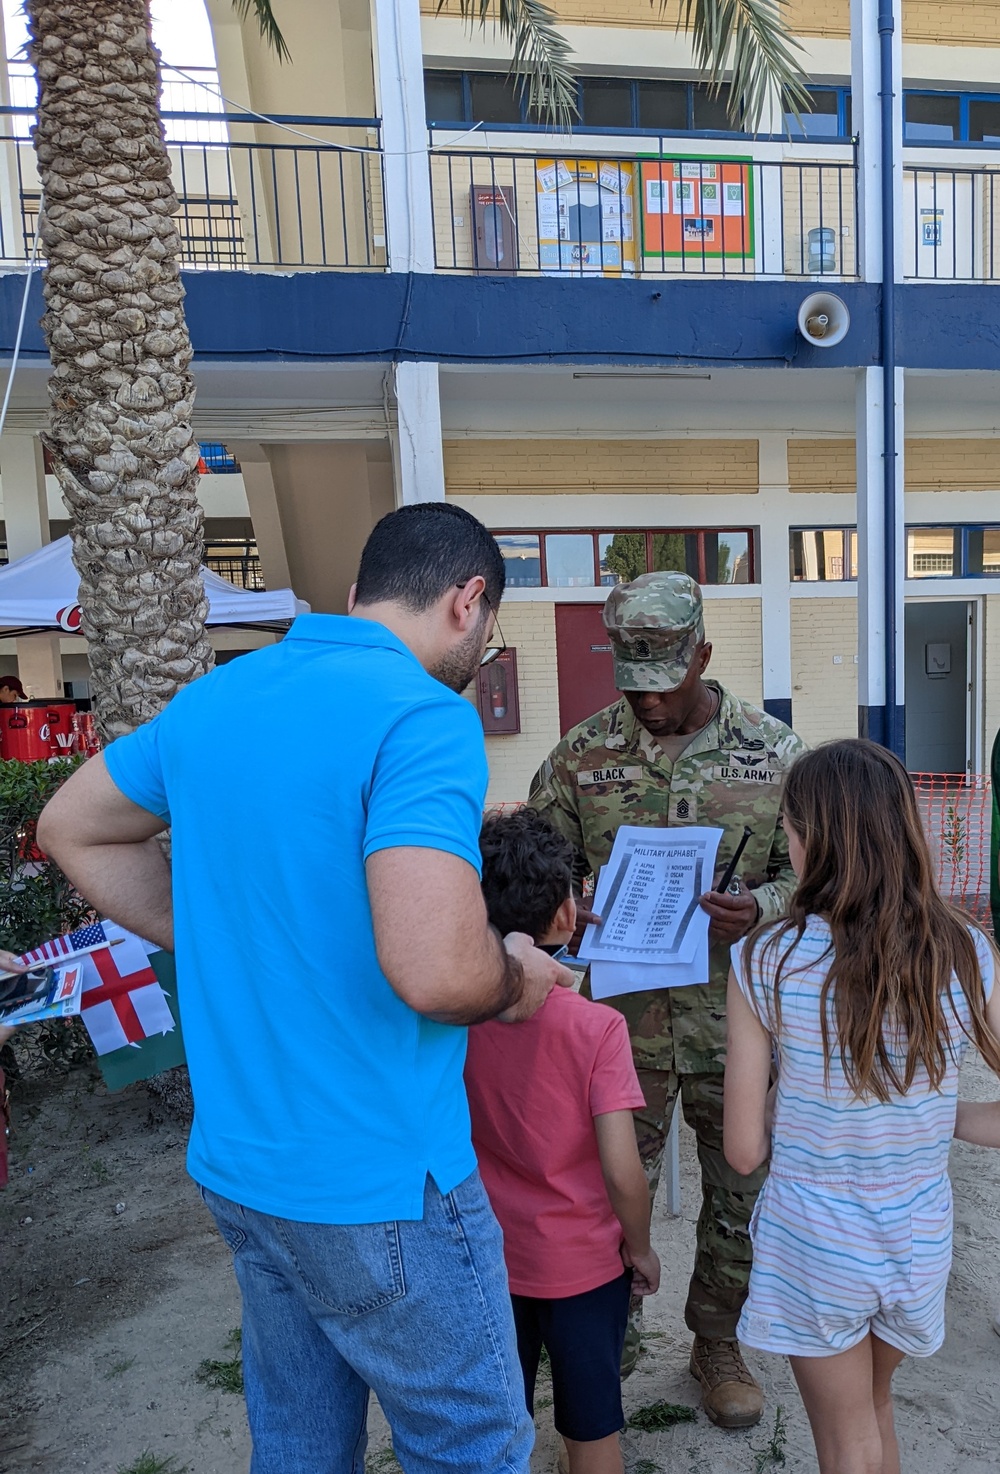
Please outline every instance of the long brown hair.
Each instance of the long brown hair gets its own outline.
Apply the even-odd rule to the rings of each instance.
[[[853,1095],[888,1102],[891,1091],[907,1092],[922,1065],[934,1090],[944,1079],[951,1050],[945,1007],[955,1008],[950,985],[955,975],[968,1002],[972,1025],[965,1030],[991,1068],[1000,1074],[1000,1046],[986,1021],[984,987],[970,919],[943,899],[938,890],[911,780],[901,762],[887,750],[865,739],[831,741],[797,758],[786,776],[783,798],[784,819],[804,846],[802,869],[784,921],[760,926],[746,939],[743,968],[749,977],[755,955],[775,958],[770,1025],[774,1035],[780,1032],[780,980],[810,915],[825,918],[832,932],[831,962],[819,1006],[828,1079],[832,1054],[829,1022],[831,990],[839,1056]],[[906,1046],[905,1065],[893,1043]]]

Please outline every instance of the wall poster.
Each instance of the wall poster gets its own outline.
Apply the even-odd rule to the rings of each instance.
[[[752,160],[739,158],[685,159],[658,157],[640,161],[642,248],[644,256],[698,260],[723,257],[753,263],[755,251]]]
[[[616,277],[636,270],[635,165],[630,162],[566,159],[539,160],[536,165],[536,204],[540,270],[546,274],[600,274]]]

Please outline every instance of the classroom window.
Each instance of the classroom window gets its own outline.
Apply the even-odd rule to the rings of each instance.
[[[952,527],[909,527],[906,534],[906,577],[911,578],[960,576],[962,563],[961,556],[961,535],[959,529]]]
[[[969,102],[968,117],[968,137],[970,141],[978,141],[994,143],[1000,142],[1000,99],[974,99]]]
[[[695,84],[692,94],[693,107],[692,126],[695,131],[721,131],[725,132],[740,131],[739,123],[731,120],[728,112],[731,90],[727,83],[718,90],[703,84]]]
[[[790,136],[798,138],[840,137],[840,94],[834,89],[824,90],[810,90],[808,104],[802,107],[798,118],[786,103],[784,113],[785,127]]]
[[[789,536],[790,569],[789,573],[791,582],[849,581],[857,579],[857,533],[855,528],[838,527],[830,528],[791,529]]]
[[[755,583],[755,541],[752,529],[587,530],[536,532],[494,532],[503,554],[510,587],[606,587],[628,582],[650,571],[682,571],[706,585]]]
[[[471,122],[489,124],[508,124],[521,122],[521,104],[519,87],[515,79],[504,73],[473,73],[468,73],[471,98]]]
[[[628,79],[606,78],[585,78],[580,83],[581,105],[581,121],[583,125],[600,128],[631,128],[633,124],[632,101],[632,84]]]
[[[688,104],[689,88],[687,83],[668,81],[641,81],[637,84],[638,104],[638,123],[639,127],[667,131],[687,131],[690,125]]]
[[[970,528],[967,535],[965,576],[1000,576],[1000,528]]]
[[[958,95],[918,93],[904,93],[904,135],[906,140],[911,142],[934,141],[952,141],[960,138],[960,100]]]
[[[429,123],[464,123],[466,118],[463,76],[460,72],[452,73],[433,71],[426,71],[424,75],[426,115]]]
[[[538,534],[514,533],[495,535],[504,560],[507,587],[538,587],[542,584],[540,540]]]
[[[546,534],[545,541],[547,584],[554,587],[589,587],[595,584],[593,536],[587,533]]]

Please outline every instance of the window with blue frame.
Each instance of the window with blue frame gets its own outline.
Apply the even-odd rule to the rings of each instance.
[[[584,76],[577,83],[578,127],[596,131],[638,131],[716,133],[743,136],[742,129],[729,118],[730,91],[727,83],[717,90],[704,84],[676,79],[632,79],[625,77]],[[543,121],[532,116],[527,98],[523,95],[516,79],[505,73],[425,70],[426,116],[431,126],[480,124],[496,128],[541,126]],[[786,112],[786,126],[791,137],[832,138],[849,136],[849,88],[831,87],[810,90],[810,105],[798,117]]]
[[[911,578],[958,577],[1000,577],[1000,525],[913,525],[906,528],[906,577]]]
[[[904,125],[904,142],[942,144],[958,142],[1000,143],[1000,95],[905,89],[903,98]]]

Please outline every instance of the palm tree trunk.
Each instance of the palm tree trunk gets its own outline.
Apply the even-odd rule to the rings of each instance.
[[[199,450],[191,425],[194,392],[179,266],[180,242],[172,217],[177,207],[159,112],[159,56],[151,40],[148,0],[27,0],[32,59],[41,88],[34,142],[43,190],[40,224],[46,310],[42,323],[52,362],[48,445],[69,511],[99,729],[109,740],[149,719],[184,685],[210,668],[214,657],[205,633],[206,602],[200,577],[204,518],[197,498]]]

